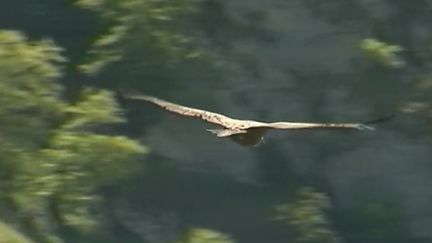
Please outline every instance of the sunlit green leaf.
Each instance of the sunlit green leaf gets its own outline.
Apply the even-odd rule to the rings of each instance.
[[[389,67],[397,68],[404,67],[405,63],[397,53],[403,51],[402,47],[396,45],[392,45],[370,38],[365,38],[360,43],[360,48],[369,56],[375,61],[380,64]]]
[[[227,235],[213,230],[201,228],[196,228],[189,230],[184,240],[183,240],[179,243],[234,243],[234,241]]]

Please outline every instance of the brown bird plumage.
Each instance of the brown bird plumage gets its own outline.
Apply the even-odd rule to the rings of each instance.
[[[183,116],[194,117],[219,126],[223,128],[217,129],[207,129],[218,137],[228,137],[241,145],[250,146],[254,146],[260,144],[263,140],[263,136],[267,130],[274,129],[315,129],[319,128],[332,129],[353,129],[362,130],[367,129],[371,130],[372,128],[361,123],[315,123],[293,122],[270,122],[270,123],[247,120],[234,119],[224,115],[216,113],[172,103],[158,98],[146,95],[126,95],[126,97],[130,99],[146,101],[172,112]]]

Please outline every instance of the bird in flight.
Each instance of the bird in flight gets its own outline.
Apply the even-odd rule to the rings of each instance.
[[[286,130],[309,129],[340,129],[363,130],[373,130],[373,128],[362,123],[321,123],[299,122],[262,122],[251,120],[245,120],[232,118],[221,114],[200,109],[185,106],[166,101],[152,96],[137,94],[125,94],[125,97],[129,99],[146,101],[173,113],[184,116],[197,118],[216,125],[220,127],[216,129],[206,129],[218,137],[227,137],[240,144],[246,146],[255,146],[260,144],[263,140],[263,136],[268,130],[281,129]]]

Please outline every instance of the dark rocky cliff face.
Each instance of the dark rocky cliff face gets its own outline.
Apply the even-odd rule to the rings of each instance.
[[[227,175],[240,182],[273,190],[275,195],[281,196],[279,189],[290,184],[299,177],[308,182],[321,184],[321,189],[331,194],[338,211],[353,209],[361,203],[365,206],[388,201],[397,206],[400,214],[404,215],[408,230],[414,238],[432,238],[432,234],[428,229],[432,219],[430,204],[432,195],[429,191],[431,174],[428,163],[432,157],[430,150],[430,126],[417,119],[422,116],[416,113],[404,113],[400,108],[412,102],[412,97],[421,92],[415,90],[415,79],[428,73],[428,68],[420,68],[415,61],[425,59],[419,51],[411,50],[401,53],[399,58],[404,59],[404,65],[397,68],[382,66],[365,56],[359,45],[364,38],[377,38],[403,46],[407,44],[416,45],[430,39],[431,33],[422,17],[408,16],[404,20],[397,17],[405,14],[402,3],[383,1],[335,1],[331,3],[322,1],[237,1],[209,1],[209,14],[205,16],[203,42],[212,48],[222,64],[223,76],[209,91],[213,106],[203,106],[199,101],[188,99],[188,104],[210,109],[240,118],[270,121],[275,120],[302,121],[331,121],[340,122],[365,120],[394,112],[399,114],[397,118],[386,123],[378,124],[375,132],[307,131],[289,132],[279,131],[268,134],[265,145],[251,149],[243,148],[227,140],[218,139],[205,132],[206,124],[165,115],[162,122],[152,127],[143,140],[155,151],[186,170],[197,171]],[[419,102],[428,103],[426,98]]]

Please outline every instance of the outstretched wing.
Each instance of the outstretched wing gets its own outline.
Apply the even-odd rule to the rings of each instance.
[[[180,115],[185,116],[201,119],[210,123],[216,124],[224,127],[229,128],[235,127],[236,120],[218,113],[211,112],[204,110],[189,107],[169,102],[152,96],[137,94],[125,94],[125,97],[136,100],[141,100],[149,102],[156,105],[169,111]]]
[[[315,129],[346,129],[369,130],[374,130],[374,128],[368,125],[384,122],[389,120],[395,117],[395,114],[391,114],[376,119],[367,121],[362,123],[314,123],[292,122],[278,122],[266,123],[265,127],[276,129]],[[260,127],[259,125],[254,127]]]
[[[374,130],[374,128],[361,123],[314,123],[292,122],[274,122],[272,123],[268,123],[264,126],[266,127],[276,129],[347,129],[368,130]]]
[[[234,119],[221,114],[195,108],[188,107],[170,102],[151,96],[139,94],[123,94],[126,98],[146,101],[172,112],[181,115],[200,119],[226,128],[230,135],[223,135],[228,136],[239,133],[245,133],[246,130],[258,128],[273,129],[346,129],[369,130],[374,130],[374,128],[367,125],[366,124],[374,123],[389,119],[390,118],[385,118],[363,123],[315,123],[293,122],[274,122],[268,123],[249,120],[244,120]],[[221,133],[217,132],[219,134],[229,134],[225,132]],[[212,133],[216,133],[213,129]]]

